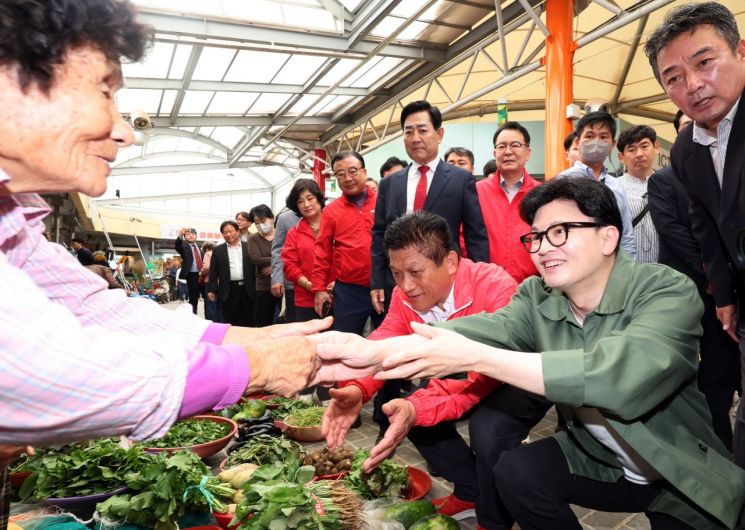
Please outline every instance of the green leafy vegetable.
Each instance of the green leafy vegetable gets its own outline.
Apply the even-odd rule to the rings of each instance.
[[[253,463],[258,465],[294,460],[298,460],[302,448],[298,443],[288,439],[275,437],[263,434],[261,434],[252,438],[247,442],[236,448],[231,448],[227,460],[227,466],[230,467],[243,463]]]
[[[284,421],[288,426],[299,427],[316,426],[321,425],[323,416],[325,411],[325,407],[315,406],[310,408],[300,409],[295,411],[285,417]]]
[[[137,469],[150,459],[140,447],[133,446],[128,449],[121,448],[114,439],[103,439],[84,443],[50,448],[27,460],[24,465],[27,470],[31,470],[32,474],[24,483],[19,493],[24,500],[81,496],[110,491],[124,485],[126,476],[129,472]]]
[[[406,466],[388,459],[382,461],[371,473],[367,474],[362,470],[362,464],[369,456],[369,452],[364,450],[358,450],[355,454],[351,472],[345,480],[347,486],[365,499],[373,499],[383,497],[395,498],[402,496],[408,485],[408,470]]]
[[[189,419],[177,423],[173,425],[166,435],[159,439],[149,440],[142,444],[147,447],[162,448],[187,447],[213,441],[228,435],[231,430],[231,426],[226,423],[217,422],[205,419]]]
[[[302,400],[297,400],[289,398],[280,397],[278,396],[267,401],[267,405],[272,406],[276,406],[276,408],[269,413],[273,419],[282,420],[288,415],[296,411],[316,406],[313,402]]]

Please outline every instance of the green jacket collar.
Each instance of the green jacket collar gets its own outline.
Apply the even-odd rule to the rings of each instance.
[[[628,291],[631,285],[634,262],[623,250],[619,249],[609,280],[600,302],[593,312],[599,314],[611,314],[623,312],[628,298]],[[558,321],[569,319],[572,314],[567,298],[561,290],[548,287],[544,283],[544,288],[548,296],[539,304],[538,309],[541,314],[549,320]]]

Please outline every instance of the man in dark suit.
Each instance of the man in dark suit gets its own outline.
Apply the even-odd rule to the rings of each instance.
[[[229,220],[223,222],[219,229],[226,242],[214,248],[210,264],[209,281],[207,290],[210,301],[215,301],[218,297],[222,305],[224,318],[227,323],[238,326],[253,326],[255,283],[254,266],[249,257],[247,243],[240,240],[240,230],[238,225],[235,221]]]
[[[652,220],[660,237],[658,261],[688,275],[694,282],[704,303],[705,310],[701,320],[703,332],[700,341],[700,351],[701,361],[698,374],[698,387],[705,396],[711,413],[714,430],[717,435],[731,451],[732,445],[732,428],[729,414],[733,395],[740,385],[740,363],[738,346],[726,333],[717,319],[715,302],[710,292],[701,259],[701,249],[692,232],[689,210],[689,201],[687,192],[674,173],[670,165],[653,174],[648,183],[648,204]],[[677,133],[692,121],[679,110],[673,123]]]
[[[202,266],[202,256],[200,248],[196,243],[197,235],[196,229],[192,228],[182,228],[178,236],[175,241],[175,249],[180,255],[182,259],[182,266],[179,278],[186,280],[188,292],[188,300],[193,309],[193,313],[196,315],[200,289],[199,282],[199,272]]]
[[[717,317],[723,328],[734,341],[739,341],[741,361],[745,354],[745,283],[742,270],[738,276],[736,244],[737,233],[745,227],[745,151],[741,148],[745,143],[745,105],[740,99],[745,89],[745,41],[741,40],[734,16],[727,8],[715,2],[681,6],[669,12],[661,26],[648,38],[645,49],[656,77],[674,104],[695,121],[677,137],[671,153],[673,171],[689,193],[691,222],[694,235],[701,246],[704,269],[713,290]],[[734,461],[745,468],[745,407],[741,402],[737,414],[733,444]]]
[[[444,134],[441,114],[438,108],[432,106],[426,101],[417,101],[407,104],[402,111],[400,121],[402,126],[405,149],[414,163],[380,181],[373,228],[371,291],[373,305],[378,313],[383,313],[388,302],[395,283],[388,267],[388,259],[384,249],[383,240],[386,228],[395,220],[407,213],[422,209],[430,211],[445,218],[456,241],[462,224],[468,258],[474,261],[489,262],[489,246],[487,234],[476,191],[474,176],[464,169],[443,162],[438,155],[438,148]]]
[[[76,253],[76,256],[79,262],[84,266],[89,266],[95,264],[95,260],[92,253],[89,249],[85,247],[83,241],[77,238],[73,238],[71,241],[71,244]]]

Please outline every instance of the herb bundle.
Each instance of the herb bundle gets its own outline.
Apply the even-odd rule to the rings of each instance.
[[[143,443],[146,447],[161,448],[187,447],[209,442],[213,441],[228,435],[231,430],[231,426],[226,423],[219,423],[214,421],[203,419],[188,419],[174,424],[162,438],[150,440]]]
[[[301,447],[298,443],[288,439],[275,437],[264,434],[259,434],[251,439],[247,442],[231,447],[228,452],[227,466],[230,467],[243,463],[253,463],[259,465],[300,459]]]
[[[349,488],[365,499],[374,499],[382,497],[398,498],[402,496],[408,485],[408,470],[406,466],[389,459],[383,460],[371,473],[367,474],[362,470],[362,464],[369,456],[369,452],[362,450],[357,450],[352,465],[352,469],[345,481]]]

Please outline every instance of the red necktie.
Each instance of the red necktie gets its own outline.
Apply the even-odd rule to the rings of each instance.
[[[427,190],[427,172],[429,167],[425,165],[418,167],[418,169],[421,175],[416,188],[413,206],[413,211],[417,211],[421,210],[424,206]]]
[[[192,245],[192,249],[195,261],[196,267],[198,272],[201,270],[202,266],[202,261],[199,250],[198,249],[195,245]]]

